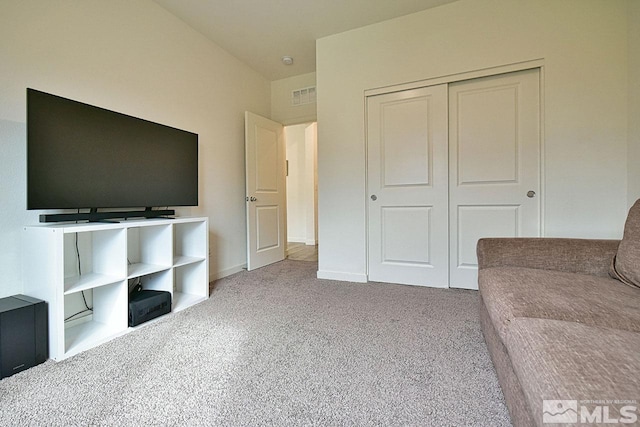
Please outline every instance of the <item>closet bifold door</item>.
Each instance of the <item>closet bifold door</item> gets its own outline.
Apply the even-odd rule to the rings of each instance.
[[[520,237],[539,236],[541,224],[540,211],[540,69],[527,70],[458,82],[449,85],[449,143],[450,245],[450,287],[477,289],[477,269],[476,246],[478,239],[485,237]]]
[[[433,86],[367,97],[367,184],[368,224],[368,280],[438,287],[448,287],[448,216],[447,95],[447,84]]]

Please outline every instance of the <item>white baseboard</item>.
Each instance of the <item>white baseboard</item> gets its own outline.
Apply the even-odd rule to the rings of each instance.
[[[322,279],[344,281],[362,283],[367,283],[367,274],[351,273],[343,272],[327,271],[317,270],[317,279]]]
[[[306,245],[310,245],[315,246],[317,243],[315,239],[308,239],[300,237],[301,238],[295,237],[288,237],[287,239],[289,243],[303,243]]]
[[[209,281],[211,282],[231,275],[242,271],[246,269],[246,263],[235,266],[215,272],[211,273],[210,272]]]
[[[471,284],[455,285],[450,286],[450,288],[455,289],[461,289],[474,290],[478,290],[478,286],[477,283],[473,283]]]

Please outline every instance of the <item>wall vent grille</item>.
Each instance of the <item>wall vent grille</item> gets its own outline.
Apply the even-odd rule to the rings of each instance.
[[[314,86],[312,87],[308,87],[299,89],[292,91],[291,98],[291,105],[298,106],[308,104],[312,104],[316,102],[316,87]]]

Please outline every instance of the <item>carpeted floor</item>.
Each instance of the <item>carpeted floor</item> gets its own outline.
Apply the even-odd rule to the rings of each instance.
[[[0,381],[0,425],[222,425],[423,426],[510,426],[508,414],[479,328],[476,291],[434,289],[374,283],[362,284],[315,280],[317,263],[286,260],[252,272],[242,272],[216,282],[210,299],[185,311],[169,315],[145,327],[57,364],[51,361]]]

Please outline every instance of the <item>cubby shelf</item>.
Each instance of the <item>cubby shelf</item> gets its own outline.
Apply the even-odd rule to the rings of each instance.
[[[166,266],[149,264],[141,263],[135,263],[137,264],[132,264],[128,266],[128,273],[127,278],[134,278],[159,272],[171,268],[171,266]]]
[[[89,320],[79,324],[66,328],[64,332],[65,336],[65,357],[84,351],[94,346],[104,342],[114,337],[123,334],[123,330],[112,325],[99,322],[93,320]]]
[[[49,354],[52,359],[61,360],[105,342],[131,330],[128,326],[128,300],[129,282],[138,278],[144,289],[168,291],[172,296],[172,311],[179,311],[209,298],[208,227],[207,218],[178,218],[128,221],[108,224],[61,224],[29,226],[24,228],[24,261],[25,293],[47,301],[49,313]]]
[[[202,261],[206,258],[197,257],[179,256],[178,256],[174,258],[173,266],[176,267],[191,264]]]
[[[206,298],[196,295],[183,293],[179,292],[174,292],[174,298],[172,302],[174,312],[175,311],[179,311],[189,307],[204,300]]]
[[[111,284],[123,279],[120,277],[102,274],[91,273],[80,276],[65,277],[64,282],[64,293],[65,295],[83,291],[105,285]]]

